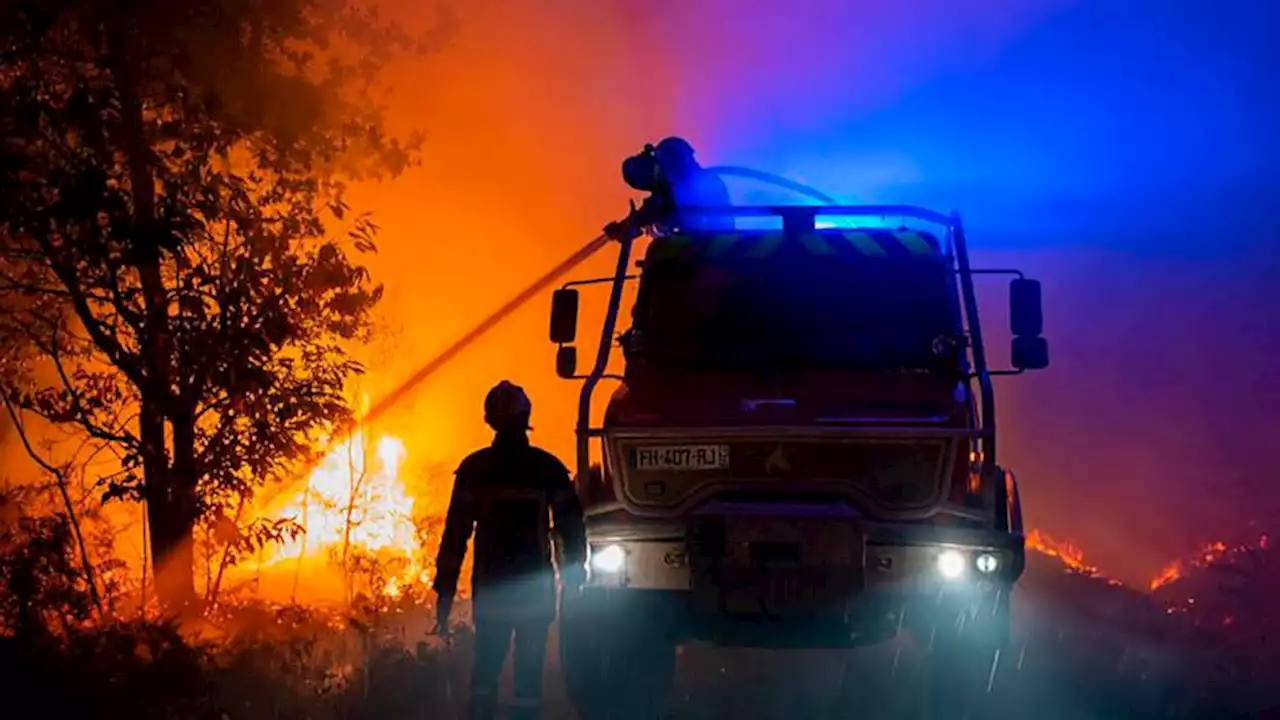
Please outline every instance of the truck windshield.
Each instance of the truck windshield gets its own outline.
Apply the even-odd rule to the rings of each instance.
[[[761,259],[705,260],[655,263],[645,268],[633,316],[645,365],[699,372],[781,372],[817,369],[878,372],[902,370],[954,373],[959,369],[956,360],[940,358],[933,350],[936,338],[961,332],[949,266],[938,257],[865,257],[853,260],[798,253]]]

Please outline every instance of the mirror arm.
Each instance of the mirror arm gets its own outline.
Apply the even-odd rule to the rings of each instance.
[[[1021,279],[1026,279],[1024,274],[1021,270],[1013,269],[972,269],[969,271],[971,275],[1011,275]]]
[[[615,380],[621,382],[625,381],[625,379],[622,375],[612,374],[602,374],[599,379],[606,380]],[[579,380],[584,380],[590,377],[590,374],[584,375],[576,374],[566,379]]]
[[[988,371],[988,375],[995,376],[1010,376],[1023,374],[1027,371],[1024,369],[1003,369],[1001,370],[992,370]],[[977,377],[976,373],[970,373],[970,380]]]
[[[608,277],[570,281],[563,284],[560,289],[569,289],[584,286],[609,283],[613,283],[616,279],[612,276]],[[639,278],[639,274],[629,274],[622,277],[623,281],[631,281]]]

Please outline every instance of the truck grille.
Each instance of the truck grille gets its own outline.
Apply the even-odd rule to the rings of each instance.
[[[721,492],[771,494],[830,492],[847,494],[873,510],[902,511],[932,506],[941,499],[954,440],[947,438],[853,438],[776,439],[758,438],[627,438],[614,441],[614,471],[620,474],[628,501],[641,508],[676,508]],[[645,467],[636,461],[638,450],[686,446],[728,446],[728,466],[713,469]],[[702,458],[713,454],[703,451]]]

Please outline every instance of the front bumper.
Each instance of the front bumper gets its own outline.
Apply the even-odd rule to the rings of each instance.
[[[937,526],[862,523],[861,573],[866,591],[914,594],[959,591],[963,588],[1013,585],[1025,569],[1024,540],[1022,535]],[[683,526],[645,527],[603,524],[590,528],[589,586],[675,591],[693,590],[692,558]]]
[[[588,530],[591,549],[587,590],[622,614],[665,618],[680,634],[730,645],[770,647],[840,647],[877,644],[905,631],[932,640],[939,628],[967,627],[966,635],[996,644],[1007,640],[1009,592],[1024,568],[1022,536],[948,527],[888,525],[859,522],[860,552],[843,554],[833,565],[822,566],[823,558],[803,558],[795,568],[773,567],[766,571],[771,579],[745,590],[723,588],[719,578],[707,580],[681,527],[662,528],[626,523],[610,527],[597,524]],[[811,593],[776,592],[778,585],[808,584],[817,570],[825,597],[820,603],[792,602],[799,596],[812,601]]]

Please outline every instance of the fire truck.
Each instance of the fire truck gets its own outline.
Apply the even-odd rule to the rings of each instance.
[[[984,690],[988,671],[1009,634],[1011,590],[1024,569],[1024,535],[1015,475],[999,464],[993,377],[1047,368],[1040,284],[1017,271],[973,269],[960,216],[905,206],[794,206],[699,208],[733,218],[733,232],[684,231],[619,234],[613,276],[566,283],[553,293],[550,326],[558,376],[581,382],[576,431],[577,487],[588,519],[588,584],[562,598],[559,645],[567,686],[582,718],[656,717],[673,676],[677,646],[696,639],[728,646],[858,648],[909,635],[927,658],[934,715],[958,714]],[[983,275],[1008,276],[1010,367],[989,367],[974,281]],[[586,285],[608,288],[603,321],[587,339],[596,349],[590,367],[579,373],[577,356],[580,292]],[[593,399],[613,383],[602,418],[592,418]],[[629,318],[622,318],[627,284],[637,283]]]

